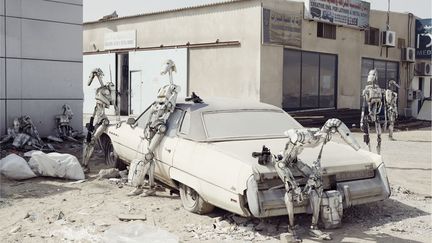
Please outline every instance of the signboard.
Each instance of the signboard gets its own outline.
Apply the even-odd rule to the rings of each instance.
[[[318,21],[323,22],[350,27],[364,29],[369,27],[370,3],[365,1],[357,0],[310,0],[305,2],[305,10],[304,15],[305,19],[317,20]]]
[[[283,13],[279,13],[272,10],[263,8],[263,43],[267,43],[285,45],[297,47],[301,47],[301,24],[302,18],[301,13],[291,12]]]
[[[114,32],[106,33],[104,37],[104,50],[121,49],[132,48],[136,48],[136,30],[130,30],[132,31],[128,31]]]
[[[416,19],[416,47],[416,58],[421,59],[429,59],[429,61],[432,57],[432,19]]]

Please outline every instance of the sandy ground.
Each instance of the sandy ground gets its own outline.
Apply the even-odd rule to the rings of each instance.
[[[131,188],[112,181],[96,179],[96,174],[103,166],[101,153],[95,153],[94,163],[88,180],[82,183],[74,184],[69,181],[51,178],[38,178],[22,181],[13,181],[1,176],[0,199],[0,242],[110,242],[114,241],[112,231],[127,228],[131,222],[120,221],[117,215],[144,215],[146,219],[132,222],[139,226],[154,226],[172,233],[179,241],[212,242],[224,241],[255,242],[268,241],[278,242],[280,233],[286,232],[287,217],[275,217],[261,222],[256,219],[247,219],[235,216],[225,210],[217,209],[209,215],[198,215],[187,212],[182,207],[180,198],[176,195],[170,195],[168,191],[158,193],[158,196],[145,198],[140,197],[130,198],[125,195]],[[431,129],[406,132],[400,132],[395,135],[396,141],[390,141],[384,136],[382,150],[392,188],[392,196],[388,200],[345,209],[342,228],[326,231],[332,233],[333,242],[431,242],[432,237],[431,160]],[[296,219],[301,237],[307,242],[318,242],[306,234],[311,219],[311,215],[297,215]],[[68,151],[79,155],[81,147],[68,145]],[[360,143],[362,139],[361,134],[354,134]]]

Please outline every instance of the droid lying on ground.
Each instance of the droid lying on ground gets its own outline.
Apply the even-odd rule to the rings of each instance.
[[[288,140],[286,131],[292,129],[305,129],[284,111],[274,106],[257,102],[247,102],[242,100],[221,98],[204,98],[202,103],[188,102],[178,97],[176,108],[167,121],[167,130],[155,152],[156,163],[155,168],[155,179],[171,188],[179,189],[183,207],[192,212],[202,214],[210,212],[215,206],[243,216],[264,217],[287,215],[287,209],[284,199],[286,188],[272,163],[260,163],[251,154],[266,145],[275,154],[284,150]],[[323,149],[320,162],[322,187],[325,196],[338,195],[343,208],[386,199],[391,195],[385,167],[381,156],[362,149],[356,151],[349,145],[328,141]],[[150,112],[150,108],[137,117],[131,117],[116,124],[109,124],[106,131],[101,137],[101,142],[104,148],[107,161],[114,166],[119,166],[123,163],[128,164],[134,159],[143,157],[146,152],[148,142],[144,136],[144,131]],[[312,168],[322,147],[304,147],[298,158]],[[313,213],[308,199],[300,202],[294,200],[294,213]],[[308,180],[300,171],[292,170],[295,182],[302,188],[307,184]]]

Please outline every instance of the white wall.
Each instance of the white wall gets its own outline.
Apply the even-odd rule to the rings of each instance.
[[[180,86],[181,90],[178,96],[181,97],[186,97],[188,88],[187,83],[187,74],[188,70],[187,63],[187,48],[182,48],[180,49],[155,50],[149,51],[145,51],[129,52],[129,71],[139,73],[141,81],[141,85],[135,84],[131,84],[131,90],[133,98],[131,99],[140,102],[130,104],[133,109],[132,111],[134,115],[138,115],[143,111],[156,99],[159,88],[165,85],[169,84],[169,80],[168,75],[161,76],[161,69],[166,60],[171,59],[176,64],[177,72],[173,74],[173,80],[175,84]],[[138,99],[133,99],[137,96],[141,97]],[[137,80],[130,80],[133,82]],[[140,88],[138,90],[133,88]]]

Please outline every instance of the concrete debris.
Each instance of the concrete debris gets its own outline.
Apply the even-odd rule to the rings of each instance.
[[[116,178],[120,177],[119,170],[115,168],[112,168],[108,169],[103,169],[99,171],[98,178],[100,179],[105,178],[109,179],[110,178]]]
[[[13,228],[8,232],[12,234],[19,232],[21,230],[22,226],[20,225],[18,226],[17,226]]]
[[[121,214],[117,216],[120,221],[125,221],[140,220],[145,221],[146,219],[146,215],[134,214]]]

